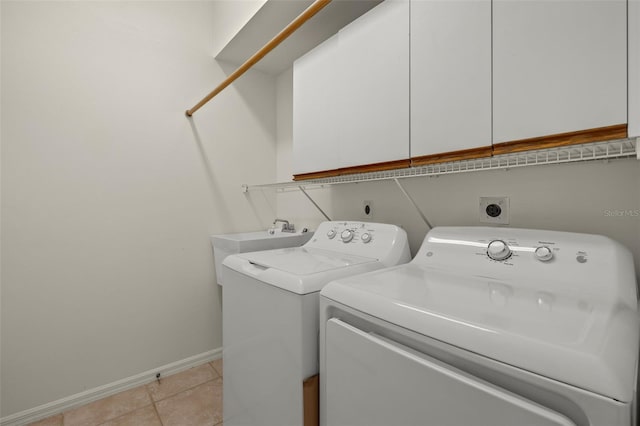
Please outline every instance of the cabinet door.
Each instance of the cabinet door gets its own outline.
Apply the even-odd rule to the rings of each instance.
[[[626,123],[626,82],[626,0],[600,0],[578,1],[554,0],[493,0],[493,25],[494,143],[579,131]]]
[[[411,4],[411,156],[413,162],[429,160],[417,157],[485,147],[486,155],[490,155],[491,139],[491,0],[466,0],[458,1],[436,0],[414,0]]]
[[[630,0],[628,3],[628,83],[628,123],[629,127],[628,132],[628,137],[640,137],[640,0]]]
[[[296,175],[339,168],[339,158],[338,121],[340,117],[337,113],[336,107],[340,95],[336,83],[340,66],[338,60],[338,39],[336,35],[323,43],[302,57],[295,61],[293,72],[293,170]]]
[[[340,78],[338,84],[340,88],[336,110],[340,115],[340,167],[347,167],[409,159],[409,0],[386,0],[344,28],[339,33]]]

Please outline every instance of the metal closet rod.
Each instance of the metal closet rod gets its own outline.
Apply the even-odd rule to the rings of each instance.
[[[235,71],[230,75],[212,91],[193,107],[185,111],[186,117],[191,117],[194,113],[238,78],[242,75],[300,27],[333,0],[317,0],[312,4],[286,27],[266,44],[245,62]]]

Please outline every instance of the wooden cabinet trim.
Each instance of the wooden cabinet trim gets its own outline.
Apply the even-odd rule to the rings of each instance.
[[[481,147],[449,152],[429,155],[416,157],[411,159],[411,166],[419,166],[446,162],[459,161],[479,158],[490,157],[492,154],[492,146],[487,146],[485,147]]]
[[[372,172],[406,168],[410,167],[410,162],[409,158],[404,160],[400,160],[378,163],[356,166],[330,170],[294,175],[293,180],[297,181],[313,179],[318,179],[337,176]]]
[[[319,179],[361,173],[391,170],[438,163],[458,161],[489,157],[497,155],[565,146],[627,138],[627,123],[609,126],[551,135],[501,143],[490,146],[417,157],[410,159],[378,163],[330,170],[294,175],[294,181],[300,181],[312,179]]]
[[[501,143],[493,145],[493,155],[498,155],[533,150],[543,149],[571,145],[610,140],[627,138],[627,123],[609,126],[589,129],[571,132],[556,134]]]

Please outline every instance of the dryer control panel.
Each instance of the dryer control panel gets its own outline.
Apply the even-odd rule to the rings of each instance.
[[[554,290],[584,293],[589,292],[609,297],[615,288],[624,289],[624,298],[635,302],[637,296],[630,291],[635,290],[635,277],[632,256],[628,250],[618,243],[604,236],[542,230],[482,227],[437,227],[429,232],[412,263],[455,271],[468,275],[485,277],[498,281],[527,283],[534,282],[539,286]],[[622,280],[626,284],[617,286]]]
[[[403,259],[403,263],[408,262],[410,258],[407,235],[405,231],[397,226],[389,224],[348,221],[328,221],[320,224],[312,239],[307,242],[303,247],[328,250],[373,258],[384,261],[388,259]]]

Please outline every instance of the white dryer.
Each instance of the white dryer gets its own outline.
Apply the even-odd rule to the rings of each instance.
[[[637,406],[638,354],[640,334],[635,273],[631,253],[616,242],[601,236],[533,230],[473,227],[441,227],[429,232],[414,260],[405,265],[331,282],[321,291],[320,334],[321,424],[327,426],[418,426],[531,426],[535,425],[622,426],[636,425]]]
[[[326,283],[339,278],[380,269],[410,261],[410,255],[406,232],[395,225],[355,222],[322,222],[312,239],[301,247],[289,248],[231,255],[224,260],[225,282],[223,289],[223,360],[224,364],[223,399],[224,426],[301,426],[304,419],[318,418],[317,403],[318,398],[317,377],[318,372],[319,292]],[[305,392],[303,399],[303,381]]]

